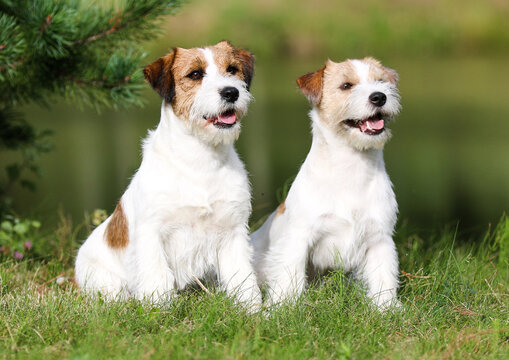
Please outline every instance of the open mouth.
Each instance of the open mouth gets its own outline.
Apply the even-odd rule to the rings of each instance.
[[[233,109],[226,111],[216,116],[208,117],[203,116],[208,122],[213,124],[215,127],[220,128],[229,128],[235,125],[237,121],[237,117],[235,112]]]
[[[377,135],[382,133],[385,129],[385,121],[381,113],[378,113],[373,116],[365,119],[359,120],[354,120],[350,119],[343,121],[346,125],[354,128],[358,128],[362,133],[369,135]]]

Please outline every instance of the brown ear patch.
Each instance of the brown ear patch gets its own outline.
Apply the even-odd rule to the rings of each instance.
[[[172,52],[158,59],[151,64],[146,66],[143,71],[145,78],[156,92],[162,97],[170,103],[175,95],[175,87],[172,66],[176,57],[177,49],[175,48]]]
[[[248,51],[241,49],[236,49],[235,51],[235,55],[241,62],[243,66],[243,71],[244,79],[247,84],[247,88],[249,91],[250,86],[254,73],[254,56]]]
[[[312,73],[308,73],[300,77],[296,80],[299,87],[302,92],[314,106],[318,106],[320,103],[322,95],[323,79],[325,68],[325,66],[320,69]]]
[[[106,240],[108,245],[112,248],[120,249],[125,248],[128,244],[129,240],[128,233],[128,222],[123,211],[121,201],[119,201],[113,213],[105,231]]]

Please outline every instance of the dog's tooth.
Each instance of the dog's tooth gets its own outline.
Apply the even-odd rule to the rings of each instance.
[[[371,131],[373,130],[371,126],[370,125],[369,121],[367,121],[366,124],[368,129]]]

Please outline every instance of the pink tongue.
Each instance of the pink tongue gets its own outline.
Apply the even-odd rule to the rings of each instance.
[[[218,118],[220,122],[227,124],[234,124],[236,121],[236,117],[235,113],[231,113],[233,114],[225,115],[219,115]]]
[[[374,120],[367,120],[367,121],[372,129],[376,130],[380,130],[384,128],[384,120],[382,119],[376,119]]]
[[[384,128],[384,120],[382,119],[369,119],[365,121],[360,123],[360,127],[361,131],[366,132],[364,131],[369,131],[368,124],[367,126],[368,122],[371,129],[372,130],[380,130]]]

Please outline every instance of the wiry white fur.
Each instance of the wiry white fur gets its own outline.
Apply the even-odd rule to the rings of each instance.
[[[129,243],[124,249],[113,249],[107,245],[104,232],[111,217],[95,229],[80,249],[76,261],[76,279],[79,285],[89,293],[100,292],[108,298],[132,296],[158,302],[174,295],[175,291],[211,274],[216,275],[223,288],[253,311],[261,304],[261,297],[251,263],[252,250],[248,241],[248,219],[251,210],[249,185],[246,171],[232,144],[232,135],[226,130],[219,129],[213,137],[196,136],[198,126],[203,126],[205,119],[198,123],[196,118],[211,114],[218,114],[224,107],[223,101],[215,95],[223,86],[236,86],[245,90],[234,105],[238,113],[246,113],[250,96],[235,77],[220,78],[213,62],[209,62],[201,90],[196,96],[194,102],[194,127],[176,116],[170,104],[163,102],[161,112],[161,120],[156,130],[150,132],[143,145],[143,159],[141,165],[121,199],[122,206],[129,225]]]
[[[380,309],[397,304],[396,293],[398,286],[398,259],[392,235],[397,218],[397,204],[390,180],[386,172],[381,147],[387,138],[379,140],[374,136],[363,134],[355,128],[337,132],[332,130],[314,108],[311,112],[313,140],[310,151],[290,189],[284,205],[285,211],[281,213],[274,212],[262,226],[251,237],[255,252],[255,268],[260,282],[267,285],[269,304],[276,304],[282,301],[295,299],[306,287],[306,267],[311,266],[315,272],[321,273],[329,269],[341,269],[347,272],[353,272],[366,286],[368,295]],[[375,91],[384,91],[388,101],[382,110],[395,115],[399,109],[399,99],[395,86],[387,83],[377,82],[369,83],[360,69],[361,82],[355,86],[349,98],[348,109],[343,119],[335,119],[339,121],[351,118],[366,118],[377,112],[369,103],[368,96]]]
[[[239,97],[235,104],[238,116],[242,117],[247,112],[248,104],[253,99],[247,88],[247,84],[243,81],[236,77],[221,75],[214,61],[213,55],[211,49],[199,49],[204,53],[208,66],[200,88],[195,96],[195,100],[191,108],[190,115],[190,122],[193,133],[205,141],[215,145],[219,143],[232,143],[238,138],[241,128],[240,122],[237,122],[232,128],[226,129],[218,129],[213,126],[202,127],[204,117],[215,116],[232,108],[232,104],[223,101],[220,96],[219,90],[227,86],[231,86],[236,87],[239,91]]]
[[[368,81],[369,65],[360,60],[351,60],[360,79],[360,83],[355,85],[350,92],[345,112],[341,112],[341,118],[335,118],[331,120],[339,124],[344,120],[351,119],[363,119],[374,115],[381,109],[372,106],[367,100],[370,94],[378,91],[387,95],[387,101],[383,107],[383,111],[386,115],[386,122],[390,121],[400,110],[400,97],[396,85],[390,82],[382,81]],[[347,139],[349,144],[359,150],[365,150],[371,148],[382,149],[384,145],[390,138],[392,134],[390,129],[386,128],[382,134],[374,137],[360,132],[356,129],[345,127],[342,129],[347,132]]]

